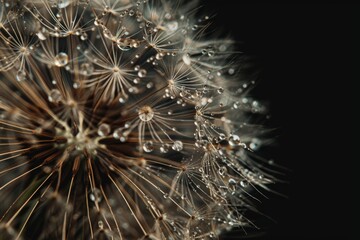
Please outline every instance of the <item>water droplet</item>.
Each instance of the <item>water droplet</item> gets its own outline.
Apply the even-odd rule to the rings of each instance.
[[[209,50],[208,52],[208,56],[211,57],[215,55],[215,52],[213,50]]]
[[[249,145],[250,148],[255,151],[256,150],[258,150],[261,145],[261,140],[257,138],[253,138],[250,144]]]
[[[16,80],[19,82],[26,80],[27,76],[26,72],[23,70],[19,70],[16,75]]]
[[[237,135],[231,135],[229,138],[229,144],[232,146],[237,146],[241,144],[241,140],[239,136]]]
[[[220,88],[217,90],[218,94],[222,94],[224,91],[224,89],[222,88]]]
[[[63,99],[62,96],[61,92],[57,89],[53,89],[50,91],[50,95],[49,93],[48,98],[49,102],[56,103],[58,103]]]
[[[153,151],[154,149],[153,142],[151,141],[146,141],[143,145],[143,149],[145,152],[149,152],[148,153]]]
[[[178,28],[178,22],[176,21],[172,21],[168,23],[167,22],[166,27],[171,31],[176,31]]]
[[[220,133],[219,135],[219,139],[222,140],[224,140],[226,137],[224,133]]]
[[[46,37],[41,31],[35,34],[38,36],[39,40],[44,41],[42,40],[46,40]]]
[[[240,103],[238,102],[234,102],[233,105],[234,109],[238,109],[240,107]]]
[[[229,185],[232,186],[236,185],[237,183],[237,181],[235,179],[231,178],[228,180]]]
[[[121,128],[118,128],[114,130],[113,135],[113,136],[115,139],[119,139],[123,136],[123,132]]]
[[[98,220],[98,225],[100,229],[103,229],[104,225],[102,220],[100,220],[99,222]]]
[[[143,121],[149,121],[154,117],[154,113],[151,107],[149,106],[144,106],[140,108],[138,112],[139,118]]]
[[[102,124],[98,127],[98,132],[97,130],[98,135],[103,137],[109,135],[109,134],[111,130],[110,126],[107,124],[104,123]]]
[[[84,75],[91,75],[93,73],[94,69],[94,67],[92,63],[82,63],[80,67],[80,73]]]
[[[75,89],[79,89],[81,85],[82,84],[78,81],[75,81],[73,84],[73,88]]]
[[[97,203],[101,202],[102,198],[102,195],[100,190],[96,188],[94,188],[94,189],[89,195],[90,200],[94,202],[99,202]]]
[[[68,64],[68,55],[66,53],[62,52],[59,53],[59,54],[55,56],[55,62],[54,62],[56,66],[61,67],[66,66],[64,65]]]
[[[174,142],[172,146],[172,149],[176,151],[181,151],[183,149],[183,145],[182,141],[177,140],[177,141]]]
[[[138,75],[140,78],[144,78],[146,76],[147,72],[145,69],[140,69],[138,73]]]
[[[191,63],[191,59],[189,54],[184,54],[182,58],[183,62],[187,65],[190,65]]]
[[[87,40],[88,38],[88,34],[85,32],[84,32],[80,35],[80,39],[83,41]]]
[[[167,144],[163,144],[162,146],[161,144],[160,151],[162,153],[167,153],[169,149],[169,146]]]
[[[59,9],[65,8],[69,5],[70,5],[71,0],[59,0],[57,5]]]
[[[163,196],[166,200],[169,196],[166,192]]]
[[[243,180],[241,182],[240,180],[240,185],[243,187],[247,187],[249,185],[248,182],[249,181]]]
[[[235,69],[231,68],[228,70],[229,75],[233,75],[235,73]]]

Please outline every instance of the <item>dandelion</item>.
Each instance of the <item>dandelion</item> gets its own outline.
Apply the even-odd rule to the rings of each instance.
[[[2,0],[0,6],[0,235],[4,239],[215,239],[224,231],[239,227],[254,227],[252,220],[247,219],[247,211],[252,209],[253,191],[269,190],[268,185],[276,180],[256,152],[266,142],[265,131],[254,119],[263,115],[265,109],[261,103],[247,96],[249,83],[238,77],[232,41],[215,39],[203,34],[210,25],[208,16],[197,20],[192,2],[187,4],[177,1],[93,0],[58,0],[12,1]]]

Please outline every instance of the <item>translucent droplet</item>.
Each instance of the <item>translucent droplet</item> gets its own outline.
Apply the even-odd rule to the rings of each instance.
[[[183,62],[187,65],[190,65],[191,63],[191,59],[189,54],[184,54],[182,58]]]
[[[151,141],[146,141],[143,145],[143,150],[146,152],[152,152],[154,149],[153,142]]]
[[[177,141],[174,142],[172,146],[172,149],[176,151],[181,151],[183,149],[183,145],[182,141],[177,140]]]
[[[163,144],[160,148],[160,152],[163,153],[167,153],[169,149],[169,146],[167,144]]]
[[[27,76],[26,72],[23,70],[19,70],[16,75],[16,79],[18,82],[22,82],[22,81],[26,80]]]
[[[105,136],[109,135],[109,134],[111,130],[110,126],[108,124],[104,123],[102,124],[98,127],[98,132],[97,132],[99,136],[103,136],[101,137]]]
[[[42,40],[46,40],[46,37],[41,31],[35,34],[38,36],[39,40],[44,41]]]
[[[219,139],[222,140],[224,140],[226,137],[226,135],[222,133],[219,134]]]
[[[75,89],[79,89],[81,85],[82,84],[78,81],[75,81],[73,84],[73,88]]]
[[[216,91],[220,94],[222,94],[224,91],[224,89],[222,88],[220,88]]]
[[[243,187],[247,187],[249,185],[248,182],[249,181],[243,180],[241,182],[240,180],[240,185]]]
[[[115,139],[119,139],[123,136],[123,132],[121,128],[118,128],[114,130],[113,135],[113,136]]]
[[[233,75],[235,72],[236,71],[232,68],[231,67],[228,71],[229,75]]]
[[[96,188],[94,188],[94,189],[89,195],[90,200],[94,202],[101,202],[102,198],[102,195],[100,190]]]
[[[144,106],[140,108],[138,112],[139,118],[143,121],[149,121],[154,117],[154,113],[151,107],[149,106]]]
[[[236,180],[235,180],[232,178],[231,177],[228,181],[229,185],[232,186],[236,185],[237,184]]]
[[[234,109],[238,109],[240,107],[240,103],[238,102],[234,102],[233,105]]]
[[[87,40],[88,38],[88,34],[85,32],[84,32],[80,35],[80,39],[83,41]]]
[[[171,31],[176,31],[178,28],[178,22],[176,21],[172,21],[168,23],[167,22],[166,27]]]
[[[66,7],[70,4],[71,0],[59,0],[57,5],[59,9],[60,8],[61,9]]]
[[[250,144],[249,145],[250,148],[255,151],[256,150],[258,150],[261,145],[261,140],[257,138],[253,138]]]
[[[56,54],[55,61],[56,62],[54,62],[56,66],[61,67],[66,66],[64,65],[68,64],[68,55],[66,53],[62,52],[60,52],[57,56]]]
[[[229,144],[232,146],[237,146],[241,144],[241,140],[239,136],[237,135],[231,135],[229,138]]]
[[[103,221],[101,219],[99,222],[98,220],[98,225],[100,229],[103,229],[104,227]]]
[[[215,55],[215,52],[213,50],[209,50],[208,52],[208,56],[211,57]]]
[[[147,72],[145,69],[140,69],[138,73],[138,75],[140,78],[144,78],[146,76]]]
[[[80,73],[84,75],[91,75],[93,73],[94,69],[94,67],[92,63],[82,63],[80,67]]]
[[[57,89],[53,89],[50,91],[50,95],[49,93],[48,98],[49,102],[56,103],[58,103],[63,99],[62,96],[61,92]]]

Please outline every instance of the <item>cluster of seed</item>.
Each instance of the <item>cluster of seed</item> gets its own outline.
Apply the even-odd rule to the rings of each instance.
[[[234,57],[233,42],[227,39],[214,39],[204,32],[212,18],[208,16],[198,17],[195,13],[196,3],[160,0],[37,0],[11,1],[1,0],[0,9],[0,235],[8,239],[215,239],[223,230],[253,225],[244,215],[251,206],[252,188],[265,188],[274,180],[267,172],[262,159],[253,154],[267,141],[262,137],[265,131],[255,120],[265,112],[265,108],[247,94],[254,83],[242,78]]]

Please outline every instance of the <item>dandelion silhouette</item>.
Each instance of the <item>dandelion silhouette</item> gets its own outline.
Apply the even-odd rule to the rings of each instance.
[[[215,239],[225,230],[254,225],[246,217],[246,211],[251,208],[251,193],[253,188],[265,188],[274,180],[254,153],[260,145],[264,129],[252,120],[265,111],[259,101],[246,97],[252,83],[240,78],[232,41],[227,39],[214,39],[204,34],[211,18],[195,16],[196,3],[184,3],[180,1],[90,0],[36,0],[12,1],[2,0],[0,6],[0,239]]]

